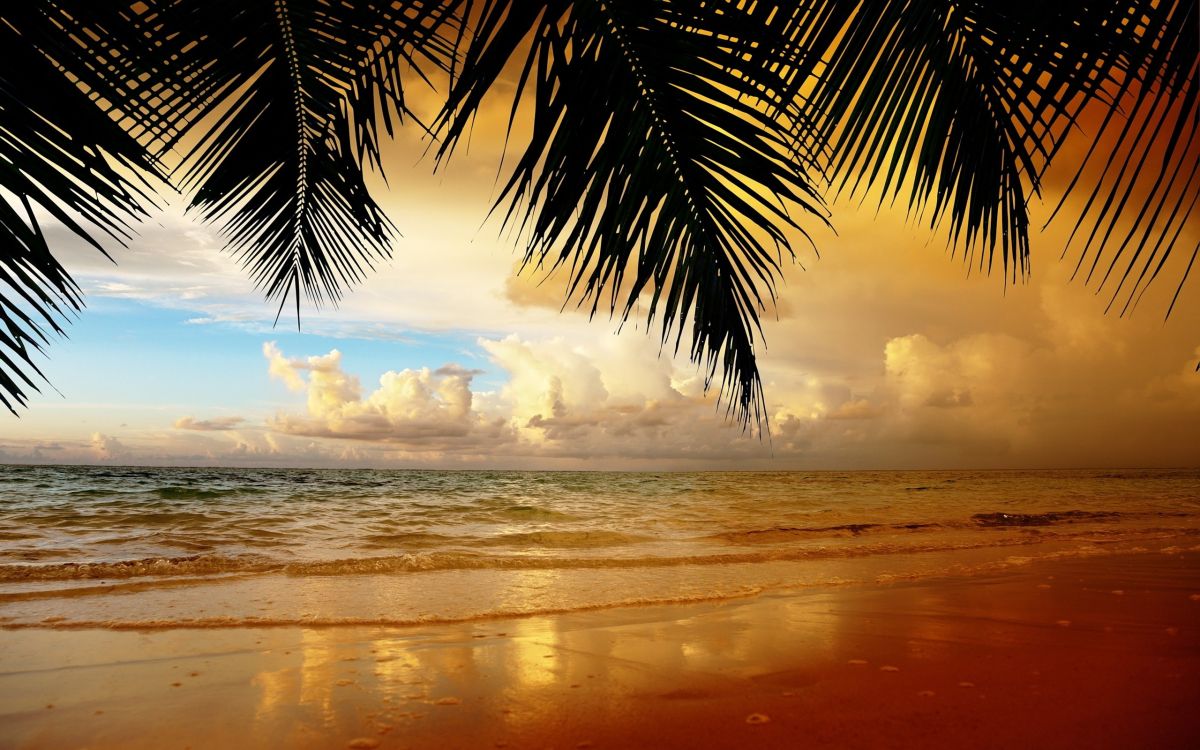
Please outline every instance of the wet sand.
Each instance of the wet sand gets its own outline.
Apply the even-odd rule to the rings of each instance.
[[[716,603],[618,609],[427,627],[249,628],[144,632],[28,629],[0,631],[0,748],[446,748],[1035,747],[1200,747],[1200,552],[1190,550],[1037,562],[990,575],[824,588]]]

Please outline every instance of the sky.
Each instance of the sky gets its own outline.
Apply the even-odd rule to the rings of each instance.
[[[820,257],[798,243],[797,263],[786,263],[759,357],[770,420],[770,434],[755,434],[727,421],[695,364],[660,349],[658,336],[635,317],[626,324],[566,307],[562,278],[519,268],[520,244],[488,211],[494,198],[507,104],[499,97],[477,125],[468,150],[437,171],[414,127],[386,148],[387,183],[373,175],[372,191],[400,230],[391,259],[333,309],[304,310],[300,332],[254,289],[213,228],[182,211],[179,197],[153,214],[126,248],[110,243],[115,265],[60,228],[49,227],[50,241],[86,292],[87,309],[39,363],[51,383],[18,417],[0,415],[0,462],[178,465],[672,470],[752,469],[1018,468],[1196,466],[1200,458],[1200,285],[1191,282],[1169,320],[1164,314],[1177,277],[1166,273],[1131,315],[1104,314],[1108,296],[1072,278],[1073,258],[1059,259],[1070,226],[1061,221],[1034,235],[1032,277],[1022,284],[979,273],[948,252],[944,233],[908,219],[900,209],[841,199],[830,204],[836,233],[810,225]],[[1042,226],[1063,179],[1050,174],[1045,206],[1034,206],[1035,226]],[[1200,240],[1200,228],[1192,225],[1178,242],[1189,249]]]

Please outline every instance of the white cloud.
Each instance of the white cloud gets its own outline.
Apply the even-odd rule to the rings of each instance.
[[[128,447],[115,437],[97,431],[91,435],[91,448],[97,460],[106,462],[130,459],[132,454]]]
[[[658,357],[653,342],[639,337],[601,337],[589,348],[556,339],[529,341],[516,336],[478,341],[494,365],[509,377],[499,392],[472,391],[472,381],[480,371],[456,365],[385,372],[375,390],[365,394],[357,378],[344,370],[340,351],[304,358],[288,358],[272,343],[263,347],[271,376],[305,395],[304,414],[280,412],[267,422],[270,430],[287,435],[347,439],[395,446],[403,458],[423,457],[472,456],[478,460],[533,459],[573,460],[726,458],[769,454],[769,445],[725,423],[712,398],[688,393],[693,383],[669,356]]]
[[[205,420],[198,420],[190,416],[185,416],[176,420],[173,425],[175,429],[199,431],[223,431],[236,429],[245,419],[239,416],[217,417]]]
[[[303,390],[308,398],[305,415],[280,414],[268,422],[272,429],[285,434],[418,444],[445,449],[457,443],[478,446],[478,441],[504,439],[503,420],[488,419],[473,409],[472,379],[479,372],[452,364],[433,370],[427,368],[385,372],[379,379],[379,388],[364,397],[359,379],[341,369],[341,352],[334,350],[325,355],[298,359],[287,359],[272,341],[263,345],[270,375],[284,382],[291,390]]]

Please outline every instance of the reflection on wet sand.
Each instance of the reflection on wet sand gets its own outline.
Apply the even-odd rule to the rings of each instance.
[[[0,746],[17,748],[282,747],[296,748],[661,747],[792,747],[799,736],[814,747],[883,747],[905,737],[930,747],[1037,745],[1187,747],[1200,729],[1194,710],[1200,697],[1200,568],[1195,551],[1040,563],[1000,575],[782,593],[734,602],[621,609],[419,628],[296,628],[137,632],[21,630],[0,633],[5,668],[0,677]],[[531,589],[554,584],[545,571],[529,571]]]

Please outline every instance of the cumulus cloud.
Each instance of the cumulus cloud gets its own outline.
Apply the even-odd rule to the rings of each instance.
[[[132,454],[128,447],[115,437],[97,432],[91,435],[90,446],[96,459],[102,461],[115,461],[128,459]]]
[[[954,451],[973,450],[1006,453],[1025,439],[1029,433],[1036,396],[1032,387],[1036,373],[1030,369],[1038,355],[1028,343],[1006,335],[983,334],[965,337],[940,346],[920,333],[888,340],[884,350],[885,378],[884,392],[888,400],[888,429],[894,439],[953,446]]]
[[[713,407],[702,398],[685,396],[673,382],[674,364],[669,357],[659,357],[641,341],[611,337],[590,351],[559,338],[531,342],[514,335],[498,340],[481,339],[479,344],[499,367],[508,373],[509,381],[497,396],[515,428],[526,442],[552,452],[586,455],[589,451],[607,454],[627,452],[633,455],[658,455],[675,452],[688,437],[674,432],[680,422],[697,418],[712,423],[710,414],[698,415],[696,409],[709,413]]]
[[[199,431],[226,431],[235,429],[246,420],[239,416],[216,417],[204,420],[197,420],[190,416],[185,416],[176,420],[173,425],[175,429]]]
[[[366,393],[357,377],[345,371],[340,351],[302,358],[289,358],[271,342],[262,348],[272,377],[306,396],[304,413],[279,412],[266,425],[279,434],[362,441],[396,446],[404,457],[466,455],[498,460],[565,459],[573,460],[726,458],[732,455],[767,455],[770,447],[752,434],[727,426],[712,397],[703,394],[690,367],[681,369],[671,357],[659,355],[652,342],[634,337],[600,336],[587,347],[560,339],[528,340],[515,335],[477,341],[507,381],[498,391],[474,391],[471,384],[482,371],[456,364],[383,373],[375,390]]]
[[[410,443],[428,441],[444,448],[448,442],[460,441],[473,444],[480,440],[496,440],[504,437],[503,420],[489,419],[473,409],[472,380],[480,371],[452,364],[433,370],[427,368],[385,372],[379,379],[379,388],[364,396],[359,378],[342,370],[342,354],[336,349],[325,355],[288,359],[272,341],[262,346],[270,374],[291,389],[306,392],[308,410],[302,415],[280,413],[268,423],[271,428],[284,434]]]

